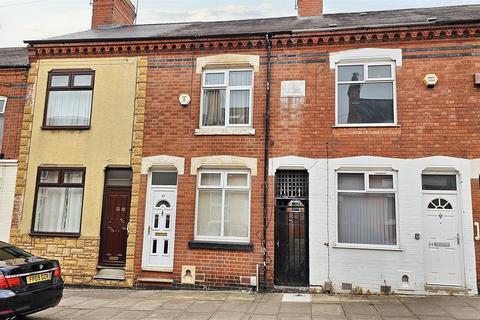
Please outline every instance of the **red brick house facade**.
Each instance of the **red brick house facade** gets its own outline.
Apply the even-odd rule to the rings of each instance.
[[[133,282],[140,286],[196,286],[200,287],[301,286],[322,287],[326,290],[347,291],[357,287],[375,292],[425,293],[442,289],[476,294],[474,219],[478,219],[478,184],[480,152],[477,148],[480,93],[473,80],[480,64],[478,6],[467,6],[375,12],[322,15],[323,2],[299,0],[299,17],[223,22],[113,27],[38,41],[29,41],[30,60],[105,57],[146,57],[147,72],[140,90],[145,102],[134,126],[142,143],[133,142],[132,153],[140,158],[132,162],[134,181],[139,182],[138,215],[131,223],[129,237],[134,237]],[[95,26],[106,24],[133,24],[131,11],[127,20],[95,22]],[[423,78],[434,73],[439,79],[435,86],[426,88]],[[432,261],[459,261],[448,268],[437,270]]]

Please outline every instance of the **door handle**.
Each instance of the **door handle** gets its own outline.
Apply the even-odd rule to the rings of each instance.
[[[460,235],[461,234],[457,233],[456,237],[455,237],[457,241],[457,245],[460,245]]]
[[[151,226],[148,226],[148,232],[147,230],[148,234],[149,236],[151,231]]]
[[[277,247],[279,247],[280,243],[279,245],[279,241],[276,242]]]
[[[131,222],[127,223],[126,229],[128,236],[130,233],[130,223]]]
[[[479,241],[480,239],[480,223],[478,222],[476,222],[474,223],[476,234],[474,238],[474,240]]]

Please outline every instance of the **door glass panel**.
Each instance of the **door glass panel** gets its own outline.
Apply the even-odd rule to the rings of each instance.
[[[157,241],[158,243],[157,239],[153,239],[152,244],[152,254],[157,254]]]
[[[152,185],[174,186],[178,185],[177,184],[177,173],[175,172],[153,172],[152,175]]]
[[[169,247],[169,240],[164,240],[164,243],[163,254],[167,255],[169,250],[168,251]]]
[[[155,214],[154,221],[154,229],[158,229],[159,227],[159,215],[157,214]]]
[[[456,175],[422,175],[422,190],[436,190],[455,191],[457,190]]]
[[[107,185],[110,186],[121,186],[130,187],[132,183],[132,171],[130,170],[107,170]]]
[[[170,229],[170,214],[167,214],[165,218],[165,229],[168,230]]]

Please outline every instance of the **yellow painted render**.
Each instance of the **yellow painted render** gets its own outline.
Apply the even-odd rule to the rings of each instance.
[[[133,120],[136,92],[137,58],[107,58],[103,59],[70,59],[40,60],[35,92],[31,143],[27,171],[25,197],[23,212],[20,228],[21,234],[30,233],[34,203],[37,168],[43,165],[68,166],[79,166],[86,167],[85,187],[81,229],[82,236],[91,237],[98,237],[100,233],[104,180],[104,169],[110,165],[130,166],[130,153],[132,138]],[[47,86],[48,72],[54,69],[81,69],[87,68],[95,70],[95,78],[90,129],[81,131],[73,130],[41,130],[44,113]]]

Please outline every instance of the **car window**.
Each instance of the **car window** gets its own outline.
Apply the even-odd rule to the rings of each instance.
[[[2,261],[14,259],[31,257],[32,255],[20,249],[15,247],[9,246],[10,247],[6,247],[0,248],[0,261]]]

